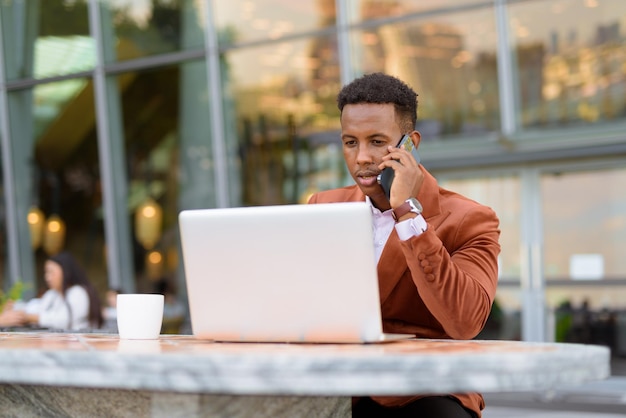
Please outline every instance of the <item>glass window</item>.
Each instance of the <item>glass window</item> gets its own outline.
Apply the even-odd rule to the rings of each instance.
[[[626,99],[623,93],[626,80],[626,68],[623,63],[626,59],[626,2],[594,0],[581,1],[575,0],[534,0],[536,1],[511,2],[509,14],[512,37],[517,58],[520,108],[519,117],[523,127],[560,127],[572,124],[587,124],[623,119],[626,114]]]
[[[626,167],[602,170],[544,174],[541,179],[541,189],[544,217],[544,272],[547,282],[545,298],[552,311],[556,340],[605,345],[614,350],[618,349],[618,335],[623,332],[623,313],[626,308],[626,261],[623,250],[626,246],[626,196],[623,191],[626,180]]]
[[[553,309],[555,324],[555,338],[559,340],[606,345],[615,348],[617,328],[616,319],[626,307],[626,287],[623,282],[626,277],[626,260],[623,255],[623,250],[626,246],[626,197],[622,191],[626,180],[626,168],[616,168],[607,170],[544,174],[541,180],[544,218],[544,273],[547,281],[546,302]]]
[[[106,7],[102,7],[102,13],[104,36],[107,47],[105,51],[106,62],[122,61],[184,50],[202,48],[204,44],[205,12],[206,2],[199,2],[191,0],[172,1],[168,0],[106,0]],[[112,30],[112,34],[107,33]]]
[[[122,125],[125,147],[125,159],[128,170],[128,212],[132,231],[136,289],[141,292],[162,292],[162,285],[178,296],[185,295],[184,281],[179,268],[178,214],[181,209],[215,207],[215,199],[210,120],[206,68],[204,61],[193,61],[187,63],[122,74],[116,78],[121,100]]]
[[[434,16],[357,31],[353,35],[353,59],[360,74],[380,71],[397,76],[412,86],[419,93],[418,126],[426,142],[442,138],[462,137],[480,135],[499,130],[499,106],[496,55],[496,36],[492,8],[467,12]]]
[[[462,7],[465,8],[477,3],[481,3],[481,0],[348,0],[349,6],[352,13],[352,18],[356,21],[385,18],[386,17],[400,16],[412,13]]]
[[[224,58],[226,71],[222,75],[227,82],[227,94],[234,102],[232,107],[226,108],[227,118],[236,121],[237,127],[239,153],[235,158],[241,158],[242,192],[242,204],[250,205],[293,203],[305,199],[305,194],[312,189],[323,189],[343,185],[345,169],[339,139],[339,113],[336,103],[336,96],[340,88],[336,37],[321,37],[229,51]]]
[[[610,283],[596,284],[582,283],[578,285],[574,284],[569,285],[551,284],[546,288],[546,301],[549,306],[555,309],[566,304],[574,308],[579,308],[586,305],[589,309],[600,310],[604,309],[617,310],[622,310],[626,307],[623,301],[626,296],[626,287],[622,284],[611,285]]]
[[[544,270],[547,280],[571,280],[573,284],[578,280],[603,280],[622,279],[626,278],[626,260],[622,251],[626,246],[626,196],[623,191],[626,180],[626,169],[564,173],[554,173],[543,175],[541,182],[541,190],[544,208],[544,239],[545,251]]]
[[[71,252],[86,270],[89,278],[103,295],[107,285],[107,272],[105,260],[103,218],[102,214],[98,147],[96,137],[93,83],[91,79],[82,78],[38,85],[34,88],[9,93],[9,107],[17,211],[20,217],[18,221],[20,255],[24,262],[30,258],[32,265],[22,269],[26,277],[21,278],[30,286],[29,291],[34,296],[47,288],[43,278],[43,263],[49,256],[64,250]]]
[[[213,2],[216,23],[221,45],[225,44],[253,41],[264,39],[277,39],[289,35],[330,27],[335,24],[335,0],[306,0],[302,1],[284,0],[232,0]]]
[[[7,80],[11,81],[22,78],[33,78],[37,79],[58,76],[93,69],[95,61],[95,45],[89,33],[87,2],[81,1],[48,0],[42,1],[8,0],[0,3],[2,20],[1,25],[3,33]]]

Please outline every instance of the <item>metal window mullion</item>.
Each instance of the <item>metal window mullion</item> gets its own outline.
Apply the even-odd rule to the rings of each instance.
[[[205,46],[207,65],[208,88],[209,98],[209,109],[211,121],[211,136],[212,158],[215,177],[214,183],[216,190],[216,207],[226,207],[230,206],[228,175],[228,158],[226,150],[224,126],[221,75],[217,30],[213,13],[213,1],[207,1],[205,12]]]
[[[341,84],[344,85],[352,81],[354,74],[351,51],[350,32],[349,28],[350,20],[350,15],[348,9],[348,3],[352,2],[348,0],[336,0],[336,20],[337,32],[338,54],[340,69]]]
[[[543,238],[542,205],[539,169],[526,168],[520,173],[521,187],[521,220],[520,224],[521,230],[521,283],[520,283],[522,298],[522,340],[527,341],[542,342],[547,338],[546,326],[545,279],[543,273]]]
[[[3,195],[6,210],[5,223],[7,234],[7,246],[8,260],[9,280],[12,284],[22,276],[21,265],[18,251],[19,245],[18,217],[17,212],[17,199],[15,191],[15,186],[12,145],[10,131],[10,121],[8,103],[8,94],[6,86],[4,35],[2,28],[0,28],[0,130],[2,153],[2,165],[4,196]],[[2,20],[2,8],[0,8],[0,23]]]
[[[517,124],[515,111],[514,76],[513,50],[511,43],[506,0],[495,0],[495,14],[497,33],[497,60],[500,113],[501,131],[504,137],[509,137],[515,133]]]
[[[113,169],[113,157],[110,144],[111,134],[109,127],[110,118],[106,90],[106,80],[104,50],[99,0],[88,0],[90,31],[96,45],[96,63],[93,75],[96,116],[96,122],[100,167],[100,173],[102,180],[102,184],[105,236],[108,249],[106,258],[108,273],[109,286],[115,288],[122,287],[125,292],[133,292],[135,288],[131,267],[124,265],[121,254],[122,240],[118,223],[116,191]],[[119,282],[123,280],[125,284]]]

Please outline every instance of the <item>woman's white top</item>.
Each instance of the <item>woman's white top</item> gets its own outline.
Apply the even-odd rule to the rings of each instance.
[[[82,330],[90,328],[90,324],[88,318],[90,301],[87,291],[81,286],[75,285],[67,289],[65,299],[63,295],[55,290],[50,289],[45,292],[40,301],[39,320],[39,325],[43,327],[67,330]]]

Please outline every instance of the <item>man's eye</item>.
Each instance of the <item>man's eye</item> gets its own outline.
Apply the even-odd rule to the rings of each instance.
[[[356,141],[345,141],[344,144],[344,146],[351,147],[349,146],[354,146],[356,143]]]

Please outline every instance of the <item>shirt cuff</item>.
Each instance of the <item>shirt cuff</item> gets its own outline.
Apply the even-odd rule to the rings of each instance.
[[[405,241],[412,237],[420,235],[427,230],[427,224],[424,218],[420,213],[414,218],[410,218],[395,224],[395,227],[400,240]]]

